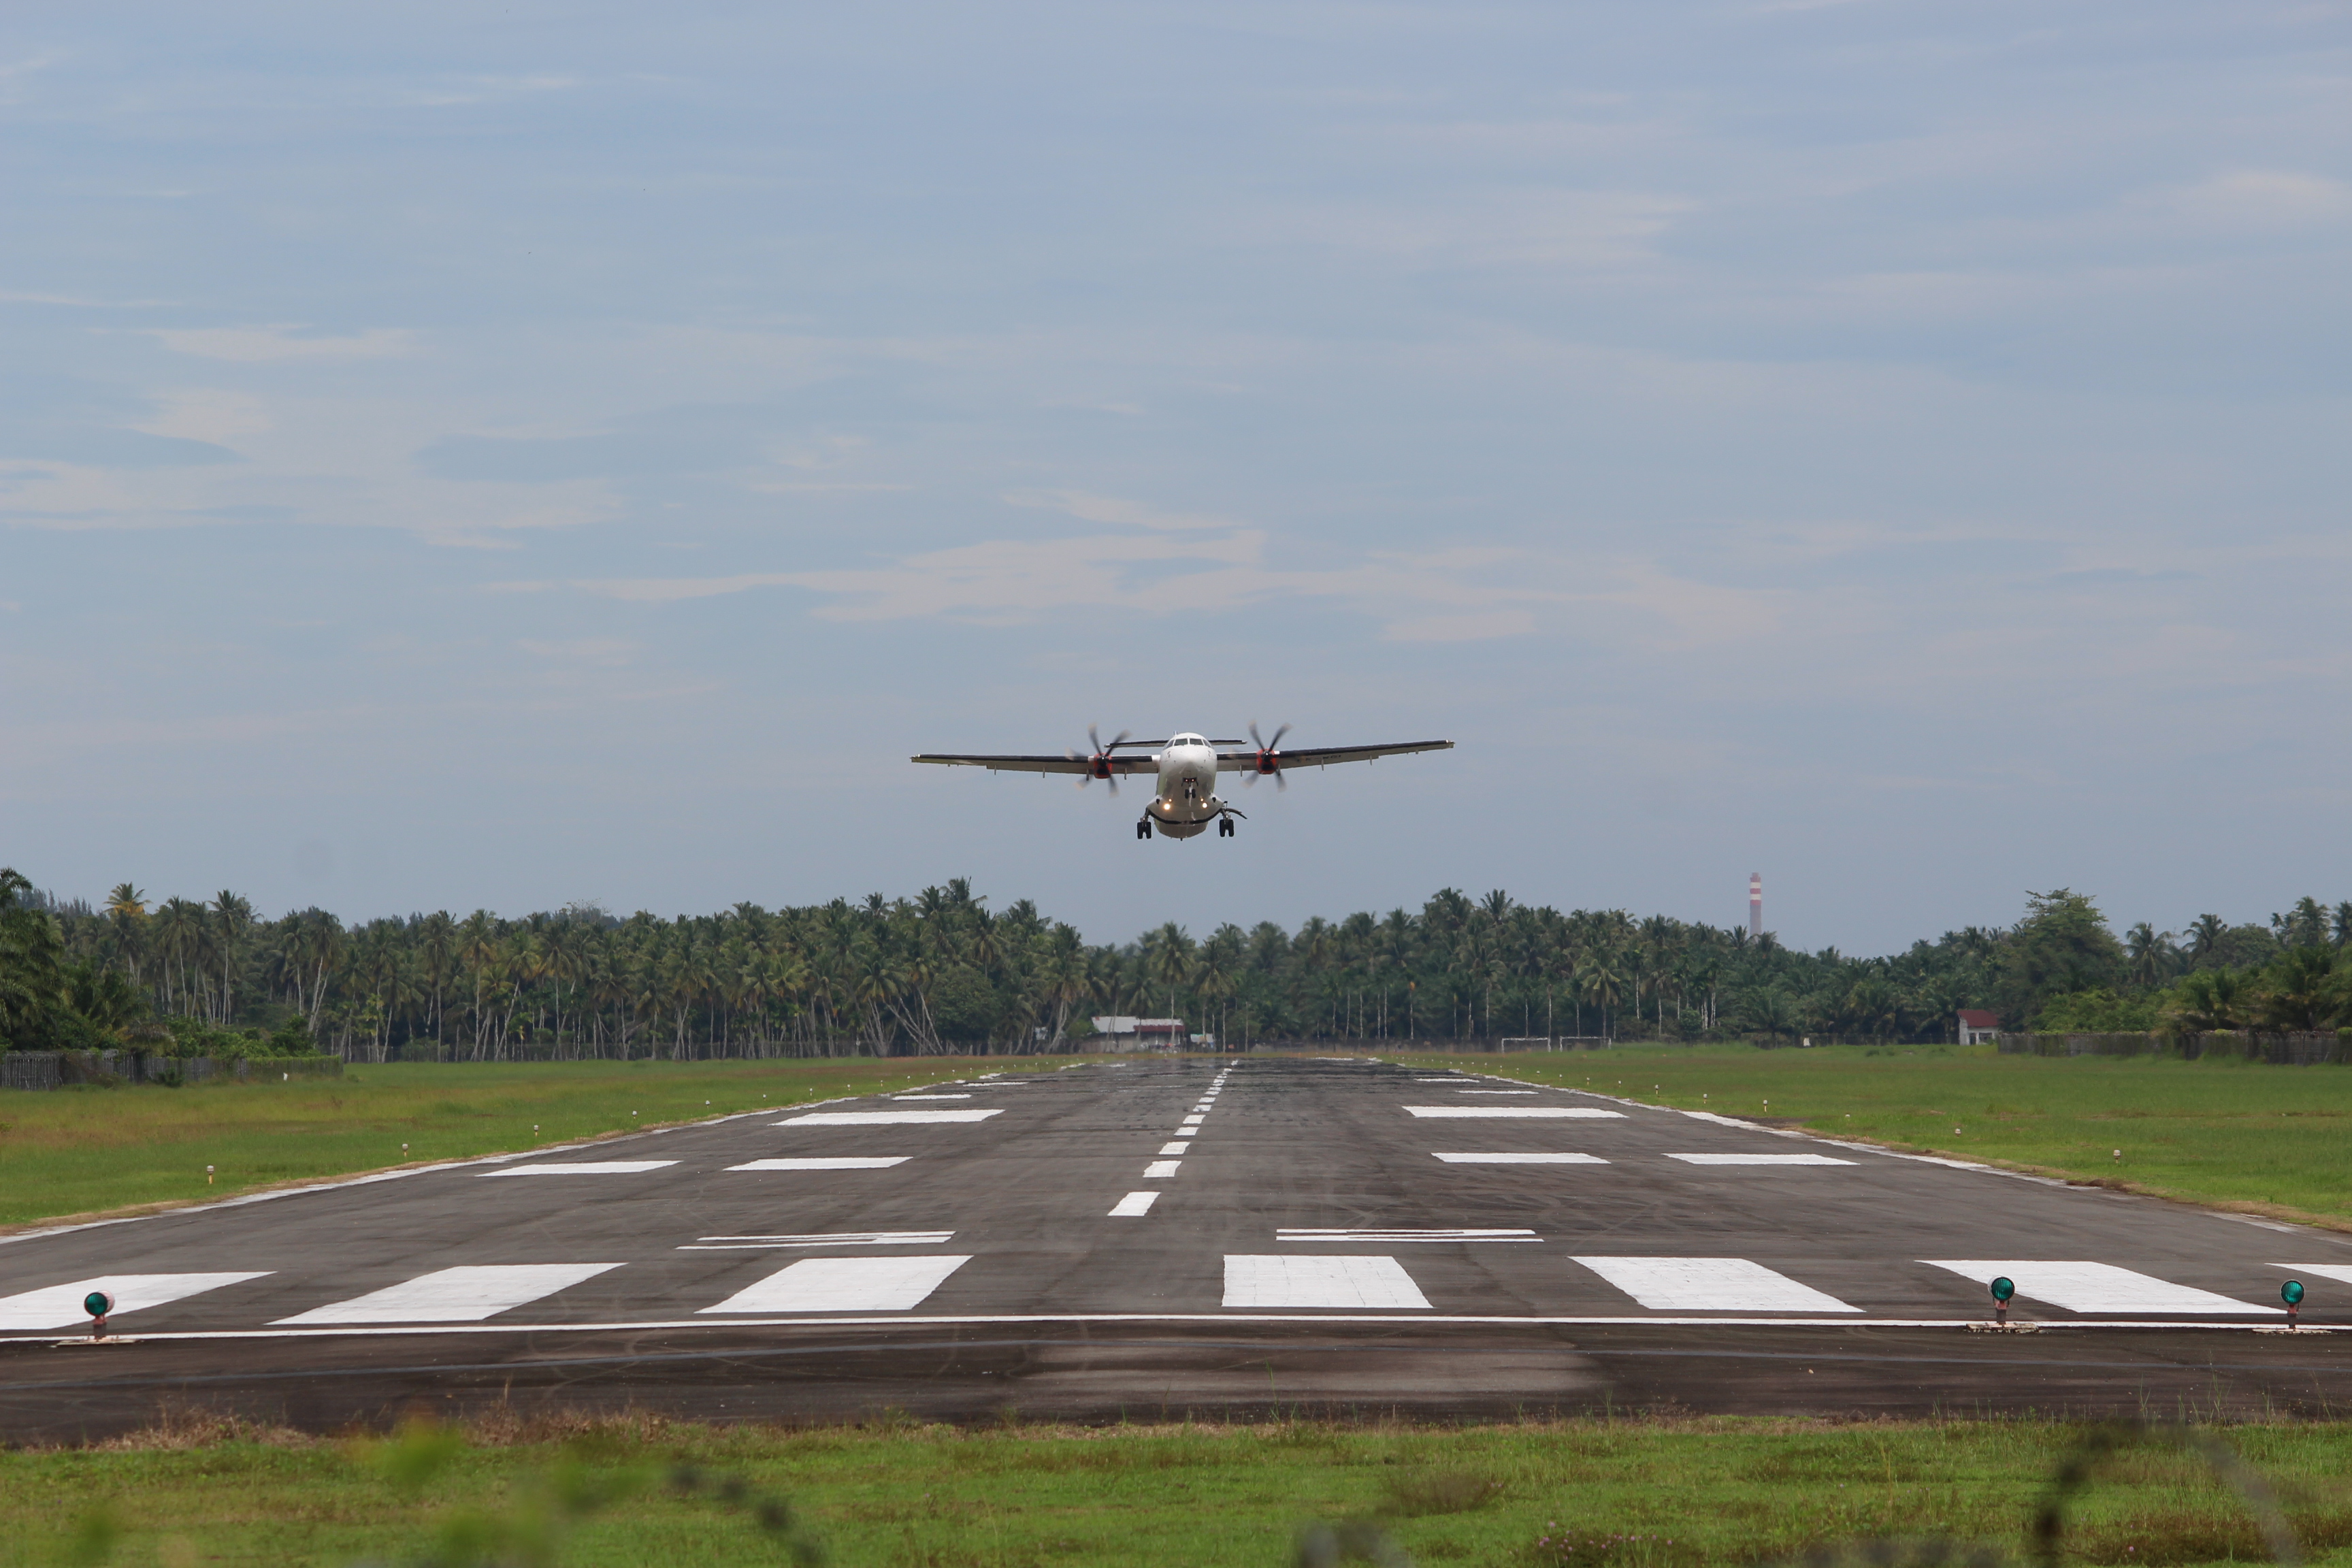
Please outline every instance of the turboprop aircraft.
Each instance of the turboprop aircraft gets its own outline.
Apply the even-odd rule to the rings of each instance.
[[[1234,837],[1240,813],[1213,792],[1218,773],[1242,773],[1251,786],[1262,776],[1272,776],[1279,788],[1287,788],[1283,776],[1289,769],[1376,760],[1381,756],[1450,749],[1452,741],[1434,741],[1362,746],[1283,750],[1280,743],[1291,726],[1283,725],[1267,742],[1252,722],[1248,745],[1238,740],[1212,740],[1190,731],[1164,740],[1133,741],[1125,731],[1105,746],[1094,726],[1089,727],[1090,752],[1068,751],[1062,755],[921,754],[910,759],[917,763],[978,766],[998,771],[1077,774],[1080,788],[1099,778],[1117,795],[1118,778],[1149,772],[1156,774],[1155,794],[1135,827],[1138,839],[1149,838],[1155,828],[1163,837],[1181,839],[1199,836],[1213,821],[1221,837]]]

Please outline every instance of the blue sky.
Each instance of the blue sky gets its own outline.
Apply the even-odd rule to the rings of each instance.
[[[1735,923],[1753,869],[1787,941],[1866,952],[2019,913],[2028,887],[2091,889],[2116,920],[2260,919],[2302,894],[2352,898],[2352,8],[2334,4],[755,5],[16,7],[0,35],[0,856],[60,893],[244,891],[265,909],[527,910],[580,899],[666,913],[911,890],[954,875],[1076,921],[1092,937],[1417,903],[1438,886]],[[1238,734],[1253,718],[1307,744],[1447,736],[1459,749],[1248,790],[1238,839],[1136,843],[1138,795],[909,767],[917,750],[1059,750],[1102,728]]]

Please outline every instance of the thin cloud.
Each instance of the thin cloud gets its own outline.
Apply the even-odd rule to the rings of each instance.
[[[377,328],[345,336],[308,336],[300,324],[269,324],[245,327],[144,330],[173,352],[203,358],[248,363],[366,359],[404,356],[415,352],[415,333],[405,329]]]
[[[671,604],[770,588],[798,588],[824,598],[815,614],[835,621],[944,620],[991,626],[1026,625],[1051,616],[1108,610],[1143,616],[1240,613],[1271,604],[1327,603],[1375,617],[1387,641],[1456,642],[1535,635],[1549,626],[1612,626],[1656,647],[1690,647],[1769,633],[1784,619],[1780,595],[1685,579],[1644,560],[1580,561],[1495,548],[1375,554],[1339,567],[1297,569],[1269,566],[1262,531],[1233,530],[1211,537],[1191,531],[1038,541],[994,541],[918,554],[878,566],[824,571],[574,580],[572,588],[626,603]],[[541,580],[493,584],[499,593],[536,593],[554,585]]]

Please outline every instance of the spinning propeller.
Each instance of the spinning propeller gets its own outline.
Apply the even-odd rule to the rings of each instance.
[[[1083,760],[1089,764],[1087,773],[1077,780],[1077,787],[1083,789],[1094,779],[1099,778],[1107,782],[1113,797],[1118,794],[1118,777],[1111,766],[1111,752],[1129,738],[1131,731],[1121,730],[1107,748],[1099,740],[1097,726],[1090,724],[1088,733],[1092,751],[1083,757],[1073,749],[1066,753],[1073,760]]]
[[[1251,771],[1244,781],[1247,785],[1254,786],[1259,775],[1271,775],[1276,778],[1278,790],[1286,791],[1286,782],[1282,774],[1279,747],[1281,741],[1292,726],[1286,723],[1278,727],[1270,743],[1261,739],[1256,722],[1253,721],[1249,727],[1252,742],[1256,750]]]

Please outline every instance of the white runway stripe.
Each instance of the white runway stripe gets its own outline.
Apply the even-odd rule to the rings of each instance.
[[[96,1277],[0,1297],[0,1330],[39,1330],[86,1325],[91,1321],[83,1309],[84,1299],[92,1291],[103,1291],[114,1298],[113,1316],[165,1304],[210,1290],[265,1276],[268,1271],[236,1272],[121,1274]]]
[[[1530,1229],[1507,1228],[1411,1229],[1373,1227],[1351,1229],[1283,1228],[1277,1229],[1276,1239],[1283,1242],[1341,1241],[1346,1242],[1539,1242],[1542,1238]]]
[[[2083,1261],[1919,1260],[1961,1275],[1987,1287],[1995,1277],[2007,1276],[2014,1281],[2018,1294],[2082,1313],[2283,1315],[2283,1309],[2252,1304],[2108,1264]]]
[[[1855,1313],[1861,1310],[1748,1259],[1728,1258],[1579,1257],[1575,1259],[1647,1308],[1664,1310],[1718,1310]]]
[[[970,1255],[902,1258],[845,1258],[801,1259],[716,1305],[700,1310],[702,1313],[791,1312],[908,1310],[918,1306],[969,1258]]]
[[[927,1100],[961,1100],[974,1098],[971,1093],[907,1093],[889,1097],[895,1101]]]
[[[1812,1153],[1688,1152],[1665,1154],[1669,1159],[1704,1166],[1848,1166],[1855,1164],[1855,1161]]]
[[[1159,1179],[1172,1178],[1176,1176],[1181,1163],[1181,1160],[1168,1159],[1150,1163],[1143,1173],[1144,1179]]]
[[[1397,1310],[1426,1310],[1431,1305],[1395,1258],[1383,1256],[1328,1257],[1270,1255],[1227,1255],[1223,1307],[1273,1309],[1321,1308]]]
[[[1496,1095],[1533,1095],[1538,1091],[1531,1089],[1499,1089],[1466,1088],[1459,1091],[1468,1094]]]
[[[1136,1191],[1128,1193],[1108,1213],[1108,1217],[1139,1217],[1148,1214],[1159,1195],[1158,1191]]]
[[[1189,1151],[1191,1146],[1188,1142],[1170,1142],[1163,1145],[1159,1152],[1163,1155],[1185,1155]]]
[[[2294,1273],[2314,1275],[2343,1282],[2352,1282],[2352,1265],[2343,1264],[2273,1264],[2267,1266]]]
[[[1195,1127],[1201,1124],[1204,1120],[1204,1116],[1201,1114],[1191,1114],[1183,1118],[1182,1125],[1186,1127]]]
[[[853,1112],[812,1112],[791,1118],[772,1125],[781,1126],[824,1125],[866,1125],[976,1122],[1002,1113],[1002,1108]]]
[[[1433,1156],[1442,1162],[1453,1163],[1541,1164],[1607,1164],[1608,1161],[1587,1153],[1574,1152],[1438,1152]]]
[[[907,1162],[908,1156],[870,1157],[787,1157],[762,1159],[727,1167],[728,1171],[740,1172],[858,1170],[888,1168]]]
[[[1454,1106],[1407,1106],[1402,1108],[1415,1117],[1467,1119],[1624,1119],[1625,1112],[1586,1107],[1559,1107],[1505,1108]]]
[[[845,1246],[943,1245],[953,1237],[953,1230],[892,1232],[874,1231],[785,1235],[713,1236],[699,1237],[696,1243],[680,1245],[677,1250],[734,1250]]]
[[[618,1263],[509,1266],[463,1266],[441,1269],[355,1298],[276,1321],[282,1325],[477,1321],[556,1292],[622,1265]]]
[[[568,1174],[614,1174],[635,1173],[667,1167],[677,1163],[672,1160],[650,1160],[646,1161],[578,1162],[551,1163],[516,1165],[482,1173],[482,1176],[494,1177]]]

